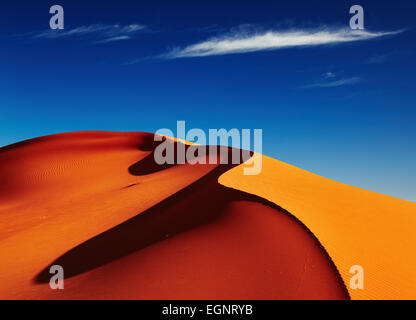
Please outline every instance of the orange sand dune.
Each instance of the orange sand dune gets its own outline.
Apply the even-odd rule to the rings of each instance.
[[[0,148],[0,298],[5,299],[337,299],[360,298],[415,298],[415,256],[412,249],[415,242],[416,204],[355,188],[326,179],[267,157],[263,157],[263,172],[257,176],[243,176],[242,165],[193,165],[159,166],[154,163],[152,152],[156,146],[150,133],[78,132],[43,137]],[[365,272],[365,290],[348,289],[349,267],[354,264],[363,265]],[[49,267],[54,264],[63,265],[65,272],[65,290],[51,290],[49,286]]]
[[[340,183],[311,173],[263,155],[263,170],[258,176],[243,176],[241,166],[230,170],[222,175],[219,180],[221,184],[258,195],[280,205],[302,221],[319,240],[334,262],[348,288],[352,299],[416,299],[416,204],[406,201]],[[364,289],[350,289],[349,284],[352,275],[349,271],[352,265],[361,265],[364,269]]]

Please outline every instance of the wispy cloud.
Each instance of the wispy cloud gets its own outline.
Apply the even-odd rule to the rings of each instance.
[[[96,43],[94,44],[99,44],[112,42],[117,41],[123,40],[127,40],[132,38],[131,36],[121,35],[123,36],[118,36],[102,40],[94,42]]]
[[[374,32],[363,30],[339,29],[329,28],[320,28],[322,29],[296,30],[292,29],[288,30],[258,32],[250,33],[237,31],[227,35],[211,38],[205,41],[180,48],[175,48],[169,52],[159,57],[168,59],[198,57],[251,52],[267,50],[274,50],[293,47],[312,46],[336,44],[350,42],[367,40],[400,33],[403,30],[395,31]]]
[[[348,78],[344,78],[336,80],[330,81],[325,81],[311,84],[303,86],[302,88],[321,88],[338,87],[346,85],[350,85],[355,84],[361,82],[361,78],[357,77],[352,77]]]
[[[89,38],[102,39],[95,42],[98,43],[103,43],[131,39],[133,35],[146,29],[146,26],[137,24],[123,25],[116,24],[112,25],[94,24],[87,26],[82,26],[70,29],[56,30],[51,29],[38,33],[34,34],[34,38],[54,39],[61,38],[82,38],[80,39]]]
[[[365,61],[363,62],[366,64],[371,64],[382,63],[387,61],[395,55],[395,53],[393,52],[383,54],[375,55],[371,57]]]
[[[323,77],[326,79],[330,78],[334,78],[335,76],[336,75],[332,72],[327,72],[323,74]]]

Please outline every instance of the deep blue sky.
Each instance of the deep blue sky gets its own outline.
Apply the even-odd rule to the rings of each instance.
[[[160,128],[176,129],[176,120],[185,120],[188,128],[263,128],[263,153],[313,172],[345,183],[410,200],[416,200],[416,103],[415,84],[416,2],[403,0],[389,1],[223,1],[77,1],[73,0],[35,1],[7,1],[0,3],[0,146],[38,136],[61,132],[85,130],[136,131],[155,131]],[[373,32],[407,30],[395,35],[348,43],[200,57],[173,59],[156,58],[176,47],[180,48],[234,32],[305,30],[326,26],[331,29],[349,26],[349,6],[360,3],[365,9],[365,28]],[[49,32],[49,6],[61,4],[65,11],[65,32],[81,27],[98,26],[110,29],[88,33],[50,38],[38,36]],[[146,26],[143,30],[129,34],[130,39],[100,43],[120,34],[109,34],[116,23],[122,26],[134,24]]]

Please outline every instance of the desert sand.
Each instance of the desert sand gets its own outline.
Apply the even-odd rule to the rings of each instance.
[[[414,252],[416,219],[416,204],[350,186],[324,178],[263,155],[263,172],[256,176],[243,176],[243,165],[191,164],[163,166],[154,164],[152,153],[155,147],[152,133],[78,132],[41,137],[0,148],[0,299],[401,299],[416,298],[416,257]],[[65,273],[65,290],[51,290],[49,286],[49,267],[55,264],[63,265]],[[363,290],[349,288],[349,267],[357,264],[363,266],[365,273],[365,286]]]

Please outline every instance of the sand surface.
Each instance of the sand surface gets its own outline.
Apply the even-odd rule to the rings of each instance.
[[[208,164],[160,166],[153,162],[153,135],[146,133],[80,132],[54,135],[29,140],[0,149],[0,299],[313,299],[416,298],[416,260],[414,252],[416,219],[416,204],[341,184],[264,156],[262,174],[255,176],[243,176],[242,165],[212,165]],[[49,267],[54,264],[63,265],[65,272],[65,290],[51,290],[49,286]],[[349,267],[355,264],[363,265],[365,272],[365,290],[349,289]]]

